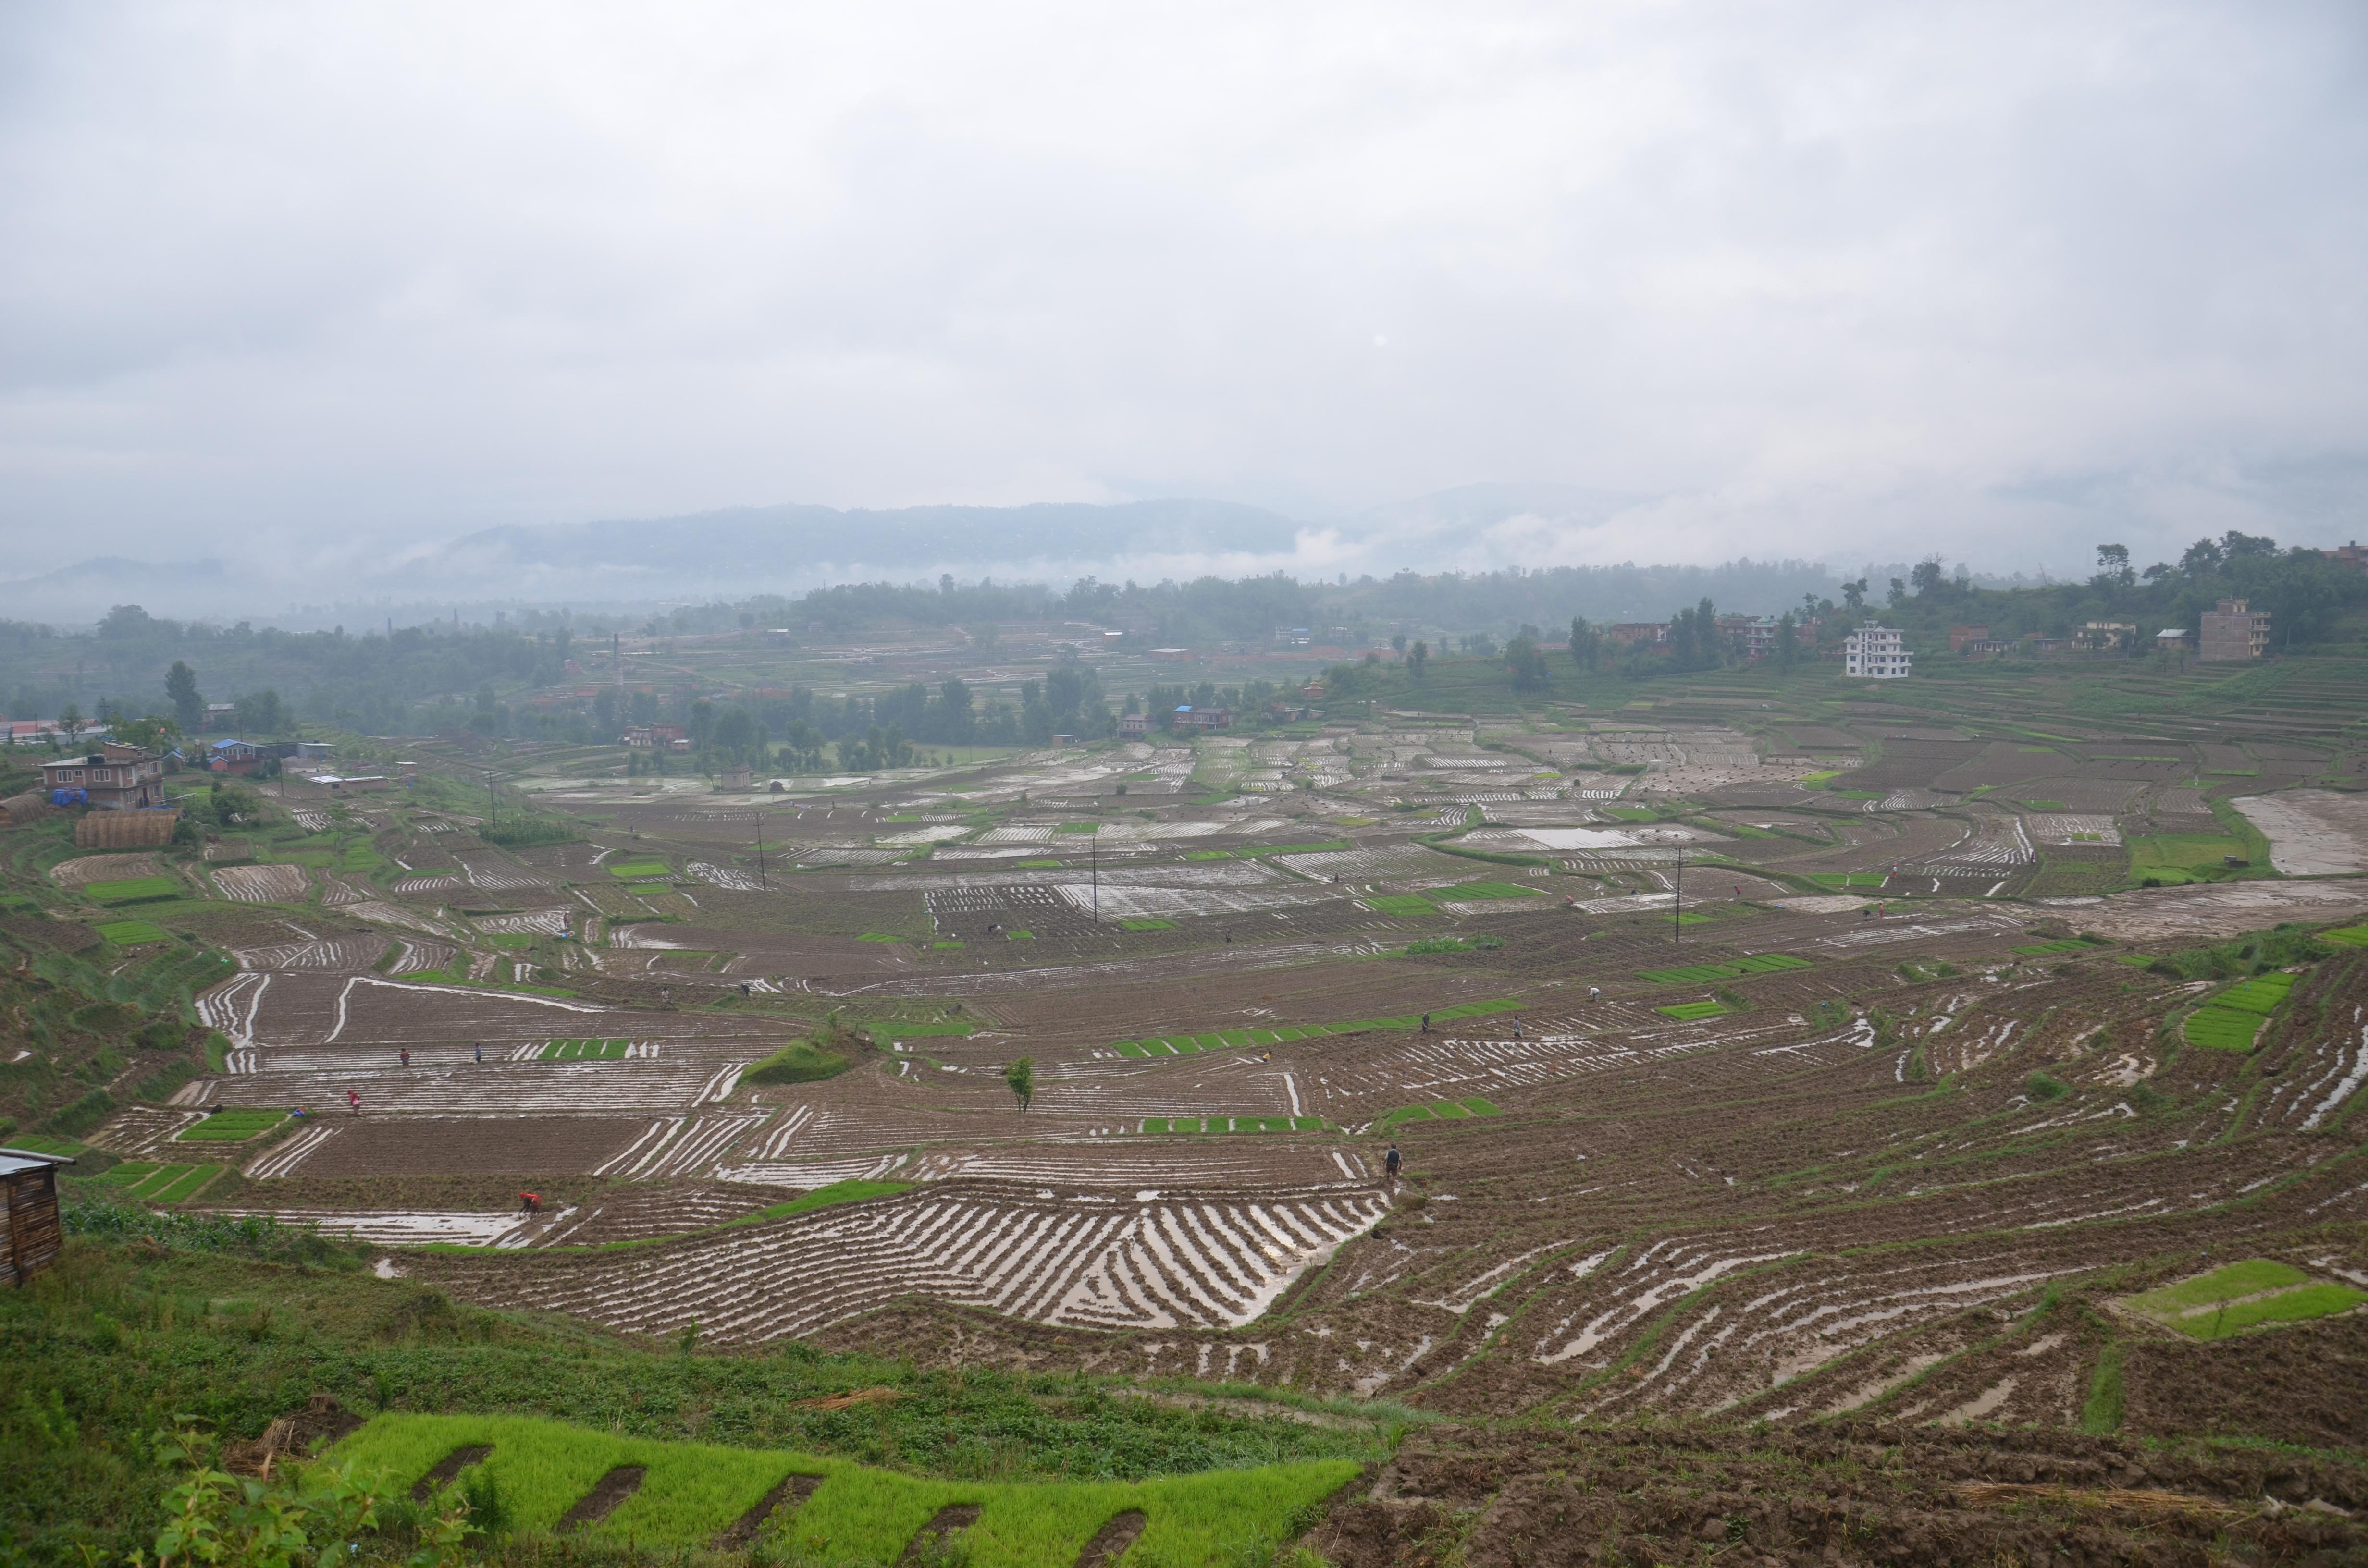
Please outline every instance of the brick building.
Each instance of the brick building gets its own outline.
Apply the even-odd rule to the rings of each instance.
[[[2267,611],[2251,612],[2245,598],[2219,599],[2215,610],[2203,612],[2200,619],[2199,658],[2208,661],[2258,659],[2265,654],[2269,641],[2271,616]]]
[[[165,802],[161,784],[163,764],[157,753],[107,741],[98,753],[51,761],[43,765],[45,790],[82,790],[91,806],[110,811],[163,806]]]

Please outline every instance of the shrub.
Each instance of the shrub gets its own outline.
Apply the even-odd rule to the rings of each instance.
[[[507,848],[518,848],[577,841],[582,835],[567,822],[546,819],[528,819],[478,829],[478,836],[489,844]]]
[[[72,1136],[89,1131],[106,1119],[115,1108],[115,1102],[104,1088],[92,1090],[49,1117],[44,1125],[51,1131]]]
[[[2043,1072],[2033,1072],[2025,1080],[2025,1090],[2034,1100],[2048,1101],[2062,1097],[2070,1092],[2068,1085]]]
[[[847,1057],[824,1049],[811,1040],[798,1039],[772,1056],[756,1064],[743,1075],[743,1082],[754,1084],[790,1084],[826,1079],[845,1071],[852,1063]]]

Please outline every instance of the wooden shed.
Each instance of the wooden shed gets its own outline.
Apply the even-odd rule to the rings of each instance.
[[[61,1249],[63,1239],[55,1176],[56,1167],[75,1163],[68,1158],[0,1147],[0,1194],[5,1194],[5,1204],[0,1204],[0,1284],[15,1287],[55,1260]]]

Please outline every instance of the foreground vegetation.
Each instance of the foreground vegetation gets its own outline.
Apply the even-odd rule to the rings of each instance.
[[[795,1342],[768,1356],[702,1355],[695,1340],[642,1347],[574,1324],[457,1306],[432,1289],[372,1277],[359,1255],[278,1227],[77,1209],[77,1234],[55,1268],[0,1298],[0,1437],[11,1457],[0,1470],[0,1533],[11,1562],[76,1565],[150,1551],[191,1467],[168,1437],[183,1423],[211,1437],[249,1440],[323,1392],[359,1415],[398,1415],[353,1452],[377,1461],[437,1430],[416,1418],[535,1416],[583,1430],[558,1445],[586,1452],[692,1440],[782,1469],[783,1449],[850,1482],[829,1500],[833,1561],[860,1562],[900,1526],[877,1523],[868,1507],[931,1513],[937,1497],[987,1501],[1017,1518],[1010,1541],[1058,1539],[1109,1497],[1171,1519],[1179,1560],[1200,1561],[1197,1531],[1269,1528],[1382,1452],[1387,1435],[1366,1422],[1308,1423],[1136,1398],[1088,1380],[985,1370],[921,1372],[908,1363],[821,1354]],[[390,1561],[432,1541],[439,1508],[411,1504],[405,1487],[383,1494],[372,1547]],[[1090,1481],[1041,1517],[1012,1501],[1014,1484]],[[542,1519],[542,1495],[504,1463],[493,1466],[524,1528]],[[1163,1482],[1137,1494],[1125,1483],[1201,1474],[1201,1487]],[[1302,1466],[1249,1484],[1240,1472],[1271,1465]]]

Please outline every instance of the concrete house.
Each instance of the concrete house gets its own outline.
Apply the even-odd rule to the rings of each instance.
[[[97,753],[44,763],[44,788],[49,790],[81,790],[89,805],[108,811],[164,806],[165,801],[161,784],[164,765],[159,755],[144,749],[108,741]]]

